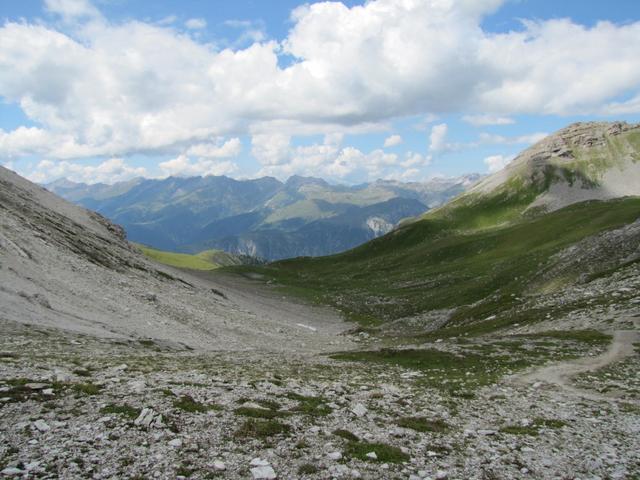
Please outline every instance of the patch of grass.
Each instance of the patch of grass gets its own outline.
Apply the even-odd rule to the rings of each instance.
[[[141,250],[144,255],[159,263],[175,267],[196,270],[212,270],[218,268],[220,265],[210,260],[211,256],[206,255],[204,251],[199,255],[195,255],[163,251],[137,244],[136,246]]]
[[[334,436],[335,435],[344,439],[348,441],[354,442],[358,442],[360,440],[358,436],[347,430],[343,429],[337,429],[332,432]]]
[[[91,396],[99,394],[102,388],[101,386],[91,383],[82,383],[78,384],[73,384],[72,388],[75,392],[80,393]]]
[[[319,472],[319,468],[318,467],[314,465],[309,463],[301,464],[298,468],[298,474],[301,475],[311,475]]]
[[[32,383],[42,383],[34,380],[23,378],[18,378],[16,379],[9,379],[1,380],[0,384],[5,384],[9,386],[9,390],[0,394],[0,396],[8,398],[8,402],[14,403],[19,402],[23,402],[29,400],[46,401],[52,399],[52,397],[44,396],[41,390],[33,390],[25,385]]]
[[[332,355],[333,359],[371,363],[388,364],[423,372],[427,374],[417,382],[443,391],[461,398],[473,398],[473,392],[468,390],[494,383],[509,369],[519,369],[530,365],[529,361],[523,358],[504,356],[481,355],[473,353],[467,353],[458,355],[448,352],[432,349],[383,349],[375,351],[346,352]]]
[[[562,428],[567,425],[567,422],[559,419],[549,419],[539,417],[535,419],[533,424],[539,427],[543,427],[553,429],[558,429]]]
[[[255,438],[262,439],[282,434],[288,434],[292,428],[289,425],[282,423],[274,419],[266,420],[249,419],[236,431],[236,436],[243,438]]]
[[[197,401],[188,395],[183,395],[177,399],[173,402],[173,406],[178,409],[191,413],[204,413],[211,410],[219,410],[222,408],[218,405],[214,404],[204,404]]]
[[[180,476],[188,478],[194,473],[194,469],[184,465],[180,465],[176,470],[176,476]]]
[[[539,434],[539,430],[536,426],[532,425],[523,426],[521,425],[508,425],[501,428],[500,432],[513,435],[523,435],[536,436]]]
[[[108,404],[99,411],[104,414],[115,414],[124,416],[130,419],[136,419],[140,415],[141,411],[140,409],[132,407],[126,404],[120,405],[112,404]]]
[[[612,339],[612,337],[599,331],[590,329],[584,330],[569,330],[547,331],[528,334],[523,334],[522,337],[535,339],[536,338],[548,338],[581,342],[593,345],[604,345],[610,343]]]
[[[287,395],[288,398],[299,402],[297,406],[292,409],[292,411],[301,413],[305,415],[316,416],[325,416],[331,413],[332,409],[326,404],[326,400],[322,397],[306,396],[290,392]]]
[[[274,400],[264,399],[259,399],[254,402],[263,407],[272,410],[279,410],[281,407],[280,403]]]
[[[254,418],[272,419],[275,418],[285,416],[285,413],[277,411],[266,409],[250,407],[240,407],[234,410],[236,415],[239,415]]]
[[[404,428],[408,428],[420,432],[431,432],[442,433],[447,431],[449,427],[447,423],[440,419],[429,419],[425,417],[404,417],[398,420],[398,425]]]
[[[552,429],[559,429],[567,425],[565,421],[557,419],[549,419],[538,417],[529,425],[509,425],[505,426],[500,429],[501,432],[513,435],[524,435],[535,436],[539,435],[541,429],[545,428]]]
[[[73,370],[73,373],[78,376],[83,377],[90,377],[91,375],[91,374],[90,370],[86,369],[75,369],[77,370]]]
[[[345,452],[347,456],[366,461],[375,461],[383,463],[400,463],[407,462],[410,457],[399,448],[383,443],[353,442],[349,442],[345,448]],[[366,456],[369,452],[376,452],[377,459],[374,460]]]

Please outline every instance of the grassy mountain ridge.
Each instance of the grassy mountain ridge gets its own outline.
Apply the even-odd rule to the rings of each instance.
[[[404,326],[415,325],[418,331],[440,328],[438,334],[481,333],[512,324],[538,321],[585,307],[583,297],[551,301],[552,296],[571,288],[591,289],[590,281],[638,266],[637,255],[633,251],[640,241],[636,230],[628,231],[640,218],[640,182],[635,183],[638,126],[599,124],[573,124],[524,152],[504,171],[487,178],[469,191],[418,219],[350,251],[328,257],[291,259],[266,266],[257,270],[272,282],[293,293],[337,307],[350,318],[366,326],[401,322]],[[586,246],[611,233],[612,244],[599,255],[591,255],[588,266],[557,259],[581,253]],[[610,180],[620,174],[629,176],[631,180],[623,189],[611,189]],[[606,296],[599,290],[593,293],[594,302],[607,303]],[[550,192],[564,192],[565,197],[549,200]],[[635,192],[635,196],[617,195],[621,192]],[[593,170],[585,158],[598,164]],[[599,170],[599,176],[584,173]],[[606,159],[598,155],[608,151]],[[618,252],[629,252],[625,258]]]
[[[225,266],[249,264],[255,264],[259,262],[255,258],[251,257],[233,255],[220,250],[206,250],[196,254],[187,254],[163,251],[139,244],[134,244],[145,256],[160,263],[174,267],[195,270],[213,270]]]
[[[365,324],[377,324],[430,311],[455,310],[448,321],[453,324],[478,321],[497,314],[510,312],[518,304],[514,297],[533,294],[542,285],[535,280],[552,256],[588,237],[629,224],[640,218],[640,199],[629,198],[620,200],[584,202],[544,215],[521,220],[502,227],[465,232],[459,231],[459,219],[426,219],[393,232],[348,252],[329,257],[286,260],[258,269],[268,278],[294,292],[316,301],[331,303],[353,319]],[[561,272],[566,276],[575,272]]]

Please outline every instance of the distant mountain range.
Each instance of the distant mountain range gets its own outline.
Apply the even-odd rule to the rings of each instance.
[[[319,178],[292,176],[284,183],[271,177],[248,180],[235,180],[224,176],[154,179],[136,179],[111,185],[78,183],[63,179],[44,185],[47,189],[74,203],[99,212],[124,228],[130,240],[164,250],[192,253],[210,249],[221,249],[234,254],[247,255],[273,260],[301,256],[328,255],[346,250],[389,232],[403,219],[420,215],[465,191],[480,179],[481,175],[473,174],[454,178],[437,178],[424,183],[406,183],[382,180],[355,186],[332,185]]]

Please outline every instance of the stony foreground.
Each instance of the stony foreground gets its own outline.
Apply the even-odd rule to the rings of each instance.
[[[637,353],[600,371],[581,374],[571,390],[541,381],[529,383],[508,375],[512,365],[502,372],[508,376],[494,385],[491,376],[481,381],[473,368],[465,372],[450,365],[428,372],[373,362],[342,362],[323,356],[252,352],[201,353],[165,350],[154,343],[103,339],[5,322],[0,325],[0,469],[5,477],[40,478],[282,478],[369,478],[374,479],[475,478],[482,479],[527,478],[591,479],[600,478],[637,478],[640,473],[640,385],[637,374],[640,361]],[[606,350],[607,344],[539,338],[515,341],[515,337],[498,339],[491,344],[475,341],[433,343],[431,348],[461,356],[472,351],[494,358],[498,370],[504,354],[517,350],[534,365],[569,356],[594,356]]]

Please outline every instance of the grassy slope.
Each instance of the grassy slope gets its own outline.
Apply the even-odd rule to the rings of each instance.
[[[155,249],[137,244],[136,246],[142,251],[144,255],[160,263],[180,268],[184,268],[196,270],[212,270],[220,267],[222,265],[215,263],[214,258],[220,252],[212,250],[203,252],[196,255],[168,252]]]
[[[483,331],[499,328],[502,321],[522,321],[528,318],[515,318],[481,321],[513,308],[518,296],[526,294],[536,288],[532,281],[540,269],[553,254],[588,236],[632,222],[640,216],[640,198],[630,198],[604,202],[587,202],[573,205],[552,213],[513,221],[515,211],[530,201],[530,192],[522,191],[516,199],[506,194],[486,198],[478,204],[443,210],[348,252],[330,257],[293,259],[262,267],[259,271],[295,293],[319,302],[332,304],[361,324],[375,324],[431,310],[456,309],[450,324],[454,326],[476,322],[474,327]],[[534,311],[522,313],[529,316],[544,315]]]

